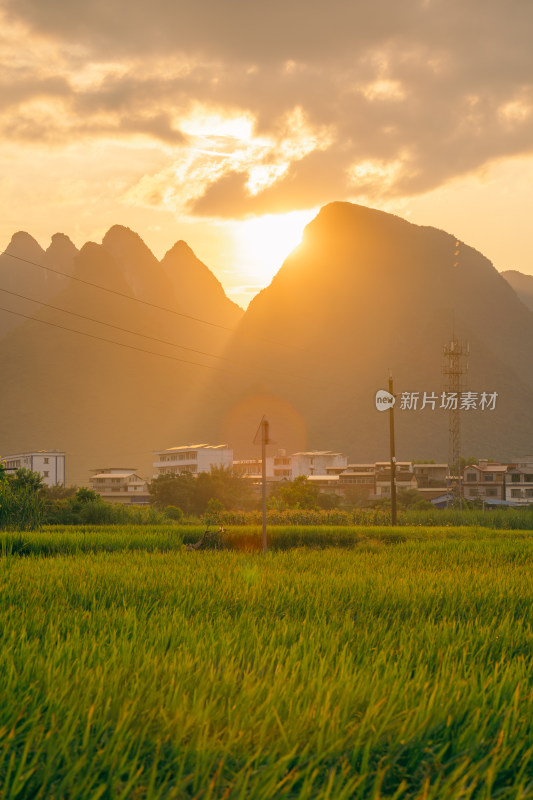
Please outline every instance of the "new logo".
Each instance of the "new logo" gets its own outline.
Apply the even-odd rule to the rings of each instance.
[[[376,392],[375,401],[376,409],[379,411],[385,411],[390,409],[395,405],[396,399],[392,394],[385,390],[379,390]]]

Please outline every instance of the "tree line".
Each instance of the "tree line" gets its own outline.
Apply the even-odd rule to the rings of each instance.
[[[109,503],[91,489],[59,486],[49,487],[43,486],[41,474],[25,469],[9,474],[0,466],[0,529],[32,530],[42,524],[112,524],[116,523],[153,524],[190,517],[216,519],[218,513],[225,511],[254,511],[260,508],[260,495],[243,475],[234,472],[231,468],[213,467],[210,472],[196,475],[189,473],[159,475],[150,483],[150,508]],[[347,508],[381,507],[389,501],[370,501],[367,494],[355,487],[342,498],[333,493],[322,493],[303,475],[291,481],[281,481],[270,488],[267,504],[271,511],[282,511],[295,509],[331,511],[341,506]],[[422,503],[427,504],[415,490],[399,494],[399,507],[414,507]]]

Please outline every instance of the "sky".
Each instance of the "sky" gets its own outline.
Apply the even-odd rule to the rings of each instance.
[[[88,240],[99,241],[114,223],[133,228],[159,258],[179,239],[184,239],[217,276],[230,296],[243,306],[269,281],[322,205],[344,199],[398,214],[416,223],[443,228],[485,254],[499,270],[512,268],[533,275],[531,208],[533,175],[533,3],[529,0],[271,0],[268,4],[239,0],[83,0],[0,0],[0,249],[6,248],[14,231],[27,230],[46,248],[53,233],[63,231],[79,246]]]

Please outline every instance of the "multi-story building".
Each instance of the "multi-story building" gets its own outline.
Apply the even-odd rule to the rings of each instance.
[[[259,458],[253,458],[249,459],[243,459],[233,460],[233,472],[248,479],[253,483],[261,481],[262,477],[262,460]],[[266,461],[266,476],[269,481],[273,480],[274,476],[273,468],[274,460],[274,456],[267,456]]]
[[[327,476],[328,470],[333,468],[341,470],[346,468],[348,461],[347,456],[341,453],[329,451],[311,451],[294,453],[290,457],[290,467],[293,479],[301,475],[312,476]]]
[[[510,468],[514,465],[491,462],[485,459],[480,459],[479,464],[465,467],[463,471],[463,495],[467,500],[479,498],[488,501],[498,501],[502,502],[507,500],[507,474]]]
[[[418,489],[437,489],[446,488],[449,470],[448,465],[443,463],[413,463],[413,471],[417,480]]]
[[[160,451],[154,451],[157,460],[153,462],[154,478],[164,474],[181,474],[187,472],[195,474],[203,472],[210,472],[212,467],[233,468],[233,451],[227,444],[219,445],[197,444],[173,447]]]
[[[91,488],[105,500],[111,503],[146,505],[150,502],[149,484],[147,480],[139,476],[134,468],[107,468],[105,469],[94,470],[90,480]]]
[[[302,475],[309,477],[318,476],[326,477],[331,474],[337,474],[343,471],[347,465],[347,456],[329,451],[313,451],[290,454],[280,448],[275,455],[266,457],[266,477],[270,481],[293,480]],[[260,480],[262,475],[262,464],[261,459],[245,459],[233,461],[233,470],[252,480]]]
[[[39,473],[42,477],[42,483],[48,487],[65,486],[65,453],[57,450],[42,450],[2,456],[0,460],[7,471],[12,473],[19,469],[27,469]]]
[[[514,504],[526,505],[533,504],[533,456],[527,456],[516,459],[513,465],[510,465],[506,474],[506,501],[510,501]]]
[[[286,453],[284,449],[279,449],[276,455],[272,456],[272,478],[275,480],[292,480],[294,476],[292,472],[292,457]],[[268,458],[267,460],[267,470],[268,468]]]
[[[397,461],[395,465],[395,483],[398,491],[406,490],[417,489],[417,480],[413,468],[412,462],[403,462]],[[378,497],[390,497],[391,493],[391,469],[390,462],[376,462],[375,467],[375,495]]]
[[[376,468],[374,463],[365,463],[361,464],[350,464],[338,474],[338,481],[339,493],[346,497],[361,498],[369,499],[375,495],[376,489]]]

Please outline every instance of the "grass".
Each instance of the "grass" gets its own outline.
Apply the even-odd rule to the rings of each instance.
[[[205,525],[182,525],[171,524],[147,526],[131,525],[87,526],[44,526],[40,531],[26,532],[16,531],[0,532],[0,554],[22,556],[38,555],[53,556],[62,554],[77,555],[84,553],[135,551],[181,551],[184,544],[198,542],[205,529]],[[324,548],[341,547],[346,549],[372,547],[415,541],[422,542],[459,539],[465,542],[474,540],[501,541],[521,543],[531,536],[531,532],[518,530],[501,531],[474,525],[461,527],[441,527],[416,525],[392,527],[372,525],[352,527],[344,525],[295,525],[268,525],[268,547],[273,550],[288,550],[298,547]],[[258,525],[225,525],[225,536],[210,545],[218,549],[232,549],[242,551],[258,551],[262,549],[262,528]]]
[[[235,550],[186,552],[175,529],[113,530],[51,530],[10,540],[4,537],[0,571],[0,775],[2,798],[247,798],[261,800],[284,798],[451,798],[533,798],[533,705],[531,583],[533,533],[407,528],[393,539],[390,528],[351,532],[350,548],[324,547],[347,529],[326,531],[308,531],[313,548],[280,549],[266,554]],[[303,529],[272,531],[273,540],[292,541]]]
[[[505,529],[533,530],[533,508],[529,506],[524,508],[499,507],[490,509],[456,508],[434,509],[398,508],[398,526],[439,527],[475,526],[500,530]],[[375,508],[321,510],[289,509],[282,511],[267,510],[267,519],[269,526],[345,526],[349,527],[390,526],[391,515],[390,508],[379,507]],[[222,511],[220,518],[225,527],[229,525],[261,525],[261,513],[257,511],[247,512],[231,511]]]

